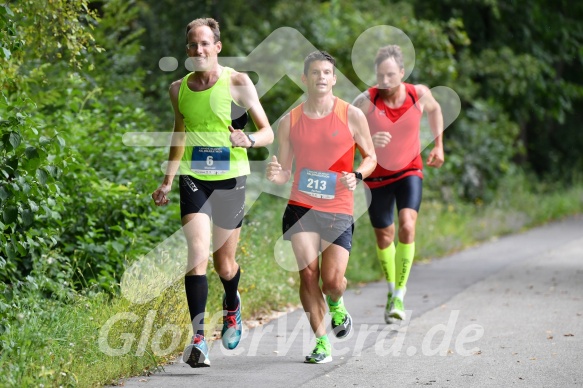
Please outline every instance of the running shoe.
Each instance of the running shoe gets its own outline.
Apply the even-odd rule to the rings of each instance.
[[[210,367],[210,360],[208,354],[209,350],[203,335],[197,334],[193,336],[191,344],[190,344],[185,348],[182,356],[182,360],[193,368],[206,367]]]
[[[223,322],[223,327],[221,333],[223,346],[227,349],[235,349],[238,345],[241,339],[242,331],[241,308],[242,308],[240,295],[237,291],[237,297],[238,305],[235,311],[228,311],[225,302],[225,297],[223,297],[223,307],[224,311]]]
[[[387,302],[385,307],[384,316],[385,321],[387,324],[391,324],[394,323],[394,319],[391,317],[390,313],[392,306],[392,294],[390,291],[387,296]]]
[[[350,315],[347,311],[343,302],[342,296],[336,305],[331,305],[332,301],[327,295],[327,301],[332,319],[331,320],[331,325],[334,333],[337,338],[343,338],[347,336],[350,332],[352,328],[352,320]]]
[[[311,363],[320,364],[327,363],[332,361],[331,350],[331,344],[327,338],[320,338],[316,340],[316,345],[311,354],[305,357],[305,363]]]
[[[390,318],[401,321],[405,320],[406,316],[403,302],[402,298],[394,297],[391,302],[391,307],[389,313]]]

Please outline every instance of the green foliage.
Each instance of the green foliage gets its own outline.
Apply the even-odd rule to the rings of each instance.
[[[421,1],[414,2],[416,11],[423,19],[440,20],[454,16],[462,20],[472,44],[457,51],[465,82],[474,92],[473,96],[501,106],[508,118],[517,124],[521,130],[515,140],[521,144],[515,161],[553,179],[568,175],[565,170],[576,170],[583,166],[583,158],[580,153],[569,152],[568,149],[582,149],[583,141],[575,118],[583,102],[583,81],[580,70],[583,60],[580,49],[583,42],[583,25],[579,22],[583,16],[583,5],[579,2],[539,0],[535,1],[520,0],[511,2],[492,0],[447,0],[447,6],[431,5]],[[569,147],[564,147],[564,139],[569,139]]]
[[[9,285],[30,274],[36,263],[49,258],[61,269],[56,272],[36,273],[50,280],[56,279],[61,270],[71,275],[66,284],[79,289],[94,284],[113,292],[127,262],[134,260],[174,229],[163,221],[176,213],[164,212],[158,220],[151,218],[149,194],[160,178],[151,176],[164,159],[163,151],[144,148],[128,149],[121,140],[125,132],[154,129],[156,120],[145,112],[139,86],[143,73],[135,69],[132,62],[139,47],[136,31],[125,35],[117,26],[131,23],[136,14],[120,1],[110,1],[105,5],[101,28],[92,35],[89,31],[97,22],[95,14],[82,3],[75,7],[69,2],[54,2],[41,14],[38,2],[21,2],[11,11],[4,5],[0,14],[4,29],[14,34],[1,34],[1,46],[10,48],[11,59],[0,83],[9,86],[2,90],[0,109],[0,212],[1,216],[0,278]],[[49,25],[42,20],[47,17],[52,21]],[[161,220],[163,227],[154,225]],[[121,95],[119,89],[128,90]]]

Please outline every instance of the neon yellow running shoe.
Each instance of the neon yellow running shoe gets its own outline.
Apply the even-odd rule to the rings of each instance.
[[[343,298],[341,297],[337,304],[333,305],[331,300],[327,295],[327,303],[329,307],[330,313],[332,317],[331,324],[334,335],[338,338],[343,338],[347,336],[351,332],[352,326],[352,320],[350,315],[347,311],[343,302]]]
[[[389,324],[390,324],[394,323],[394,319],[391,317],[390,313],[392,305],[392,299],[393,297],[391,292],[389,292],[387,296],[387,300],[384,313],[384,318],[386,323]]]
[[[327,363],[332,361],[331,350],[331,344],[327,338],[320,338],[316,340],[316,345],[311,354],[305,357],[305,363],[313,363],[320,364]]]
[[[394,297],[391,302],[391,307],[389,313],[390,318],[401,321],[405,320],[406,316],[405,310],[404,307],[403,300],[397,297]]]

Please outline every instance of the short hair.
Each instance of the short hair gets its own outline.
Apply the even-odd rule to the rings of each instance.
[[[335,67],[336,62],[334,58],[328,53],[325,51],[314,51],[307,56],[304,61],[304,75],[307,75],[309,68],[311,63],[317,61],[327,61],[331,63]]]
[[[188,43],[188,35],[189,31],[193,28],[204,26],[208,27],[212,30],[214,37],[214,43],[220,42],[220,34],[219,23],[215,19],[211,18],[199,18],[190,22],[186,27],[186,43]]]
[[[375,66],[379,66],[381,63],[390,58],[393,58],[395,62],[399,67],[400,69],[404,69],[403,59],[403,55],[400,46],[396,45],[390,45],[379,48],[375,60]]]

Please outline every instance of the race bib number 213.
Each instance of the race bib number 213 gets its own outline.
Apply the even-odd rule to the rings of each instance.
[[[299,191],[303,192],[315,198],[328,199],[333,199],[335,196],[337,174],[332,172],[310,170],[308,169],[303,169],[300,174]]]

